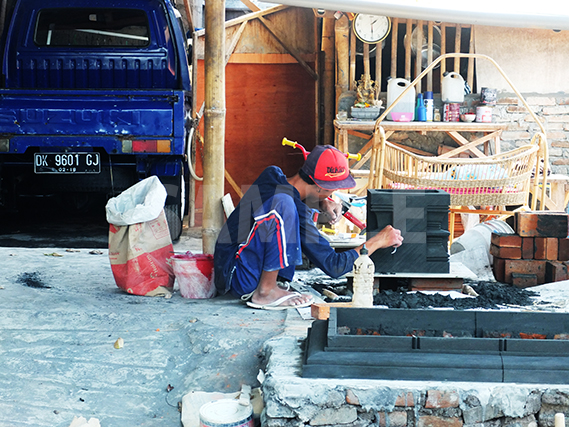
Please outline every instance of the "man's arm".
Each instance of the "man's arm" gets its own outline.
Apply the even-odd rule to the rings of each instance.
[[[398,247],[402,245],[403,239],[401,235],[401,231],[392,227],[391,225],[388,225],[378,233],[366,241],[365,245],[370,255],[378,249],[383,248],[392,247]],[[354,249],[359,253],[363,245]]]

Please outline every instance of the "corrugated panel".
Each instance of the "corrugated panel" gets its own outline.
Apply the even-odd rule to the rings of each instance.
[[[89,88],[93,89],[102,88],[117,88],[148,89],[170,87],[176,87],[176,76],[165,58],[155,57],[142,60],[138,58],[110,57],[72,57],[64,56],[47,59],[20,55],[15,67],[17,79],[10,82],[10,86],[25,88],[67,88],[72,89]]]
[[[180,112],[175,116],[172,108],[183,108],[183,93],[179,91],[154,91],[150,94],[133,91],[77,91],[71,96],[66,96],[57,91],[46,91],[39,95],[33,90],[25,91],[9,91],[1,92],[3,108],[0,112],[0,127],[4,132],[16,135],[47,135],[54,134],[71,135],[119,135],[174,136],[175,128],[174,117],[181,117]],[[182,126],[176,126],[177,130]]]

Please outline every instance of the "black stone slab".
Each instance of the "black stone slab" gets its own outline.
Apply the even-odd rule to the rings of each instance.
[[[449,237],[448,224],[450,195],[442,190],[394,190],[372,189],[367,192],[367,234],[368,238],[376,234],[387,225],[391,225],[401,230],[404,241],[402,246],[392,255],[392,248],[380,249],[374,252],[371,257],[374,262],[376,273],[449,273],[448,241]]]
[[[557,384],[569,383],[569,340],[552,339],[556,335],[567,334],[569,330],[569,313],[492,312],[440,310],[416,310],[365,308],[343,308],[331,307],[329,320],[314,322],[308,333],[303,364],[303,377],[314,378],[351,378],[360,379],[513,382]],[[520,339],[519,334],[534,334],[545,335],[547,339]]]

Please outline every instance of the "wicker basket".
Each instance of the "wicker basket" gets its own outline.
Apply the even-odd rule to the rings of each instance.
[[[536,163],[539,146],[535,144],[526,145],[505,153],[477,159],[442,159],[422,156],[409,152],[386,141],[384,145],[384,156],[381,187],[403,189],[439,189],[450,193],[452,206],[477,206],[490,205],[494,206],[527,205],[529,195],[531,174]]]
[[[516,209],[529,209],[536,210],[539,202],[539,209],[545,210],[548,167],[548,146],[545,127],[523,97],[496,62],[488,56],[474,53],[448,53],[440,56],[421,72],[415,79],[377,119],[374,127],[373,144],[367,188],[388,188],[439,189],[447,191],[451,196],[451,206],[458,207],[480,206],[479,211],[489,211],[496,207],[505,211],[504,215],[513,213],[505,209],[510,206],[523,205]],[[484,59],[492,63],[504,78],[540,129],[531,139],[530,144],[505,153],[479,158],[466,158],[428,157],[415,154],[386,141],[385,132],[381,124],[393,107],[410,89],[414,87],[438,64],[450,58]],[[531,179],[536,164],[543,165],[543,169],[538,172],[532,184]],[[451,223],[453,212],[462,208],[452,208],[451,213]],[[527,204],[532,193],[531,207]]]

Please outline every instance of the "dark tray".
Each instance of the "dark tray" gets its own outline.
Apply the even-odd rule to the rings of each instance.
[[[332,307],[328,321],[315,321],[309,331],[304,357],[303,376],[313,378],[347,378],[370,379],[509,382],[562,384],[569,382],[569,340],[557,339],[553,337],[569,333],[569,313],[488,312],[441,310],[418,310],[363,308],[340,308]],[[521,336],[539,338],[545,339],[525,339]]]

